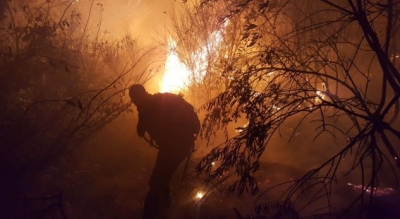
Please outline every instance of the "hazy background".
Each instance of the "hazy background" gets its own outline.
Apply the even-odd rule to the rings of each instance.
[[[16,218],[29,218],[33,215],[40,215],[36,218],[61,218],[59,204],[47,211],[42,211],[53,203],[57,203],[57,199],[45,199],[48,195],[62,194],[62,207],[69,218],[140,218],[144,198],[147,191],[147,181],[151,174],[157,151],[136,135],[137,112],[132,104],[132,113],[124,113],[98,133],[83,145],[64,155],[39,172],[32,173],[26,181],[18,182],[7,191],[9,199],[1,199],[0,215],[11,215]],[[88,25],[90,35],[94,35],[98,30],[102,39],[111,40],[128,34],[139,41],[139,45],[145,48],[157,45],[161,47],[148,58],[149,62],[156,60],[161,69],[146,86],[151,93],[158,92],[158,81],[162,78],[162,64],[166,55],[165,44],[169,36],[170,29],[169,16],[175,6],[179,5],[182,1],[170,0],[107,0],[94,2]],[[295,135],[290,143],[287,138],[293,134],[295,124],[289,121],[272,139],[261,159],[262,163],[259,174],[259,188],[265,188],[276,183],[296,178],[319,164],[340,147],[345,140],[338,140],[329,135],[323,136],[314,141],[315,128],[310,121],[306,121]],[[251,213],[251,206],[242,203],[251,203],[252,197],[247,196],[229,199],[222,194],[221,190],[229,184],[229,180],[214,187],[206,186],[202,180],[204,176],[197,177],[194,173],[196,162],[214,146],[222,142],[224,138],[221,132],[211,142],[209,148],[201,138],[196,143],[196,151],[190,164],[189,181],[182,185],[178,180],[183,168],[177,170],[176,179],[173,183],[173,195],[180,207],[175,213],[182,218],[194,217],[203,218],[235,218],[233,207],[237,208],[244,213]],[[82,22],[86,21],[91,2],[87,0],[80,0],[71,6],[82,13]],[[344,201],[349,197],[358,194],[350,187],[342,186],[338,190],[337,204]],[[209,193],[208,199],[199,201],[194,198],[194,192],[208,189]],[[357,177],[352,175],[339,182],[345,186],[349,182],[358,184]],[[229,135],[235,135],[235,127],[244,125],[247,121],[243,120],[229,128]],[[199,111],[200,118],[204,117],[204,111]],[[346,158],[351,164],[351,156]],[[270,201],[275,197],[267,197]],[[97,30],[101,22],[101,29]]]
[[[164,0],[160,1],[154,0],[118,0],[114,1],[110,0],[104,0],[102,1],[95,1],[93,9],[93,13],[90,24],[93,27],[90,29],[95,30],[102,13],[103,15],[103,19],[101,27],[101,32],[108,31],[110,37],[118,37],[129,33],[144,43],[154,44],[158,44],[167,38],[166,34],[170,29],[169,19],[173,8],[182,3],[180,1],[172,0]],[[72,6],[83,12],[84,18],[86,13],[90,7],[90,2],[87,0],[80,0]],[[98,4],[102,4],[103,11],[101,8]]]

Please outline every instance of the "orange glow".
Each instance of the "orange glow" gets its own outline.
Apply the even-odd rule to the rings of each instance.
[[[175,51],[176,47],[176,42],[171,39],[168,43],[168,51],[167,58],[165,64],[165,70],[164,75],[161,86],[160,92],[165,92],[178,93],[182,90],[186,88],[190,83],[190,71],[184,63],[179,59],[178,55]]]
[[[204,193],[200,191],[196,193],[196,199],[200,200],[201,199],[204,197]]]
[[[168,47],[167,56],[165,64],[165,70],[164,75],[162,81],[160,85],[160,92],[179,93],[184,90],[193,82],[197,83],[201,83],[206,73],[206,70],[208,66],[208,55],[213,53],[217,53],[220,44],[222,40],[222,34],[223,30],[219,30],[210,34],[210,35],[205,43],[199,50],[194,52],[190,55],[191,63],[194,63],[193,69],[190,70],[180,59],[176,51],[176,41],[171,38],[168,42]],[[225,27],[226,27],[228,22],[226,22]]]

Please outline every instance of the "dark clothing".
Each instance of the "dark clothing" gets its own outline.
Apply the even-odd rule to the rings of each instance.
[[[153,219],[163,209],[170,207],[171,198],[170,197],[170,190],[169,185],[175,171],[179,166],[180,164],[188,155],[190,153],[193,146],[193,140],[186,142],[180,142],[178,139],[175,143],[171,143],[171,146],[175,145],[179,146],[179,150],[167,149],[160,149],[157,158],[156,163],[154,167],[153,172],[148,184],[149,186],[149,190],[145,200],[144,207],[144,219]]]
[[[152,139],[161,147],[177,138],[178,139],[185,137],[193,137],[198,134],[200,127],[200,123],[192,106],[181,97],[177,95],[168,93],[161,93],[153,95],[149,95],[145,103],[140,106],[136,106],[139,112],[139,121],[137,127],[137,129],[139,136],[143,136],[146,131],[147,131]],[[174,149],[178,149],[175,146]]]
[[[143,103],[137,107],[139,114],[139,119],[137,127],[138,136],[144,136],[145,132],[149,134],[151,139],[155,141],[157,146],[159,147],[159,151],[154,169],[148,184],[150,188],[145,201],[144,212],[144,218],[153,219],[163,208],[167,207],[170,201],[169,186],[171,180],[174,173],[182,161],[187,157],[194,147],[194,142],[200,128],[200,122],[192,106],[181,97],[177,95],[167,93],[148,95]]]

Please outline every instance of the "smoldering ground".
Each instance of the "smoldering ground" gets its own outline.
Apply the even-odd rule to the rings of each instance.
[[[115,121],[110,124],[83,146],[54,163],[43,170],[32,175],[19,185],[20,190],[3,205],[2,215],[8,215],[12,218],[32,218],[33,216],[41,218],[62,218],[62,214],[70,218],[140,218],[143,206],[143,201],[148,190],[147,183],[152,171],[158,151],[136,135],[136,113],[123,115]],[[257,198],[259,203],[276,200],[287,186],[278,187],[260,197],[244,194],[238,197],[234,195],[226,196],[225,189],[236,180],[232,172],[226,172],[224,176],[209,184],[205,184],[206,175],[196,175],[195,168],[200,158],[211,149],[206,147],[199,139],[196,143],[196,151],[193,155],[187,173],[186,181],[181,181],[183,165],[177,170],[172,183],[172,195],[174,204],[170,211],[172,218],[238,218],[234,208],[243,215],[254,215],[254,202]],[[300,151],[296,149],[299,145],[307,143],[308,139],[295,141],[293,145],[277,136],[261,161],[260,168],[256,175],[261,193],[274,185],[299,178],[316,164],[318,159],[305,152],[304,145]],[[332,201],[339,209],[348,200],[357,196],[359,192],[347,184],[354,178],[340,181],[333,195]],[[381,208],[390,208],[391,201],[386,200]],[[309,150],[314,151],[314,155],[321,152],[315,152],[315,146],[311,146]],[[201,193],[205,196],[200,198],[195,195]]]

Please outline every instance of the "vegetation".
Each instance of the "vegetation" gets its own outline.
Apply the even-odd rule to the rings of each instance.
[[[150,78],[151,66],[147,56],[153,49],[140,48],[137,41],[128,35],[116,40],[100,28],[102,20],[94,21],[98,24],[96,30],[90,30],[87,25],[93,22],[90,18],[92,14],[102,12],[103,6],[92,1],[88,17],[84,17],[78,10],[74,9],[74,1],[37,1],[10,1],[2,7],[5,15],[0,24],[0,109],[0,185],[4,200],[26,195],[24,191],[26,184],[33,180],[39,172],[70,152],[75,150],[88,139],[124,112],[131,111],[130,102],[126,95],[126,88],[133,83],[145,82]]]
[[[290,141],[300,132],[307,132],[313,136],[308,145],[318,144],[329,155],[300,178],[277,185],[286,188],[279,199],[257,205],[256,210],[261,214],[267,214],[273,209],[296,209],[294,216],[316,214],[340,214],[346,211],[346,207],[339,212],[334,207],[333,198],[334,188],[344,184],[341,179],[346,176],[353,175],[362,188],[361,193],[348,204],[348,208],[371,201],[381,183],[391,181],[400,168],[399,127],[399,101],[400,89],[399,58],[399,24],[400,4],[395,1],[366,1],[362,0],[346,1],[309,0],[293,1],[284,0],[276,1],[204,1],[183,6],[183,19],[175,19],[174,26],[178,41],[184,47],[181,52],[189,67],[198,46],[209,43],[203,36],[220,30],[222,42],[217,50],[209,50],[211,55],[207,63],[206,79],[210,79],[210,83],[204,83],[207,92],[214,91],[203,108],[206,113],[202,128],[202,137],[209,141],[220,129],[225,135],[225,141],[203,158],[197,167],[199,173],[209,173],[209,182],[216,181],[228,171],[233,171],[239,179],[229,187],[227,192],[260,194],[255,174],[259,167],[260,157],[268,151],[268,146],[274,136],[281,135]],[[239,134],[233,135],[226,128],[244,119],[247,123],[244,127],[236,128]],[[320,140],[338,143],[339,147],[327,144],[322,145]],[[303,146],[297,150],[313,151]],[[206,33],[200,34],[195,30],[202,30]],[[270,189],[261,194],[267,195]],[[214,162],[220,163],[216,168]]]
[[[351,208],[371,204],[382,186],[396,186],[400,164],[399,95],[400,91],[399,56],[399,29],[400,3],[392,0],[371,1],[365,0],[278,0],[270,1],[248,0],[243,1],[201,0],[192,2],[183,1],[182,8],[173,15],[173,38],[177,40],[176,52],[189,68],[194,72],[189,96],[204,104],[202,108],[205,115],[201,136],[212,149],[197,165],[197,173],[205,173],[210,186],[206,194],[222,190],[244,196],[248,193],[255,195],[255,208],[257,216],[300,217],[321,214],[335,216],[353,212]],[[24,216],[20,206],[13,205],[15,199],[33,201],[33,208],[40,211],[33,213],[28,210],[27,215],[39,218],[46,217],[46,212],[56,208],[58,217],[65,218],[69,215],[95,217],[93,212],[70,212],[63,191],[54,192],[45,186],[37,189],[32,182],[46,183],[44,179],[62,175],[53,165],[63,159],[68,164],[68,153],[78,150],[85,142],[107,126],[115,132],[112,122],[131,109],[125,90],[130,84],[147,82],[158,69],[148,56],[154,49],[143,49],[137,40],[128,35],[114,40],[102,26],[103,4],[90,0],[86,15],[75,8],[75,1],[42,0],[26,1],[0,1],[0,195],[0,213],[13,211],[19,216]],[[261,162],[262,156],[270,154],[277,137],[290,141],[296,141],[298,147],[284,149],[293,151],[295,160],[303,156],[312,162],[311,168],[300,176],[281,178],[279,184],[266,188],[261,184],[266,180],[279,178]],[[118,175],[120,181],[104,181],[90,192],[96,196],[109,185],[118,185],[119,193],[133,187],[143,193],[146,184],[141,165],[150,161],[140,153],[139,159],[133,161],[135,173]],[[335,208],[339,201],[334,197],[350,179],[353,184],[359,184],[359,194],[343,206]],[[191,175],[193,181],[173,186],[181,191],[186,185],[190,191],[176,192],[184,204],[201,183]],[[124,151],[113,156],[115,166],[103,166],[100,171],[112,173],[133,170],[115,161],[124,156],[127,161],[130,155]],[[85,181],[89,171],[100,178],[106,175],[82,164],[80,170],[68,176]],[[118,207],[132,208],[131,204],[114,191],[109,191]],[[96,208],[102,216],[113,215],[112,209]],[[39,174],[46,168],[52,169],[53,176]],[[39,199],[32,196],[33,190],[44,191]],[[213,144],[221,132],[223,144]],[[95,208],[96,204],[87,202],[85,206]],[[109,158],[110,154],[104,151],[101,156]],[[221,192],[214,199],[223,200]],[[199,212],[201,202],[193,207]],[[243,218],[239,210],[235,209],[237,216]],[[37,199],[44,205],[35,206]],[[364,213],[362,208],[357,216],[361,217]],[[94,13],[100,18],[93,22]],[[122,217],[130,218],[124,213],[119,212]],[[131,148],[139,154],[141,149]],[[272,195],[278,191],[278,198]],[[86,202],[81,196],[80,203]],[[137,201],[137,210],[141,202]]]

